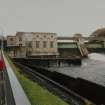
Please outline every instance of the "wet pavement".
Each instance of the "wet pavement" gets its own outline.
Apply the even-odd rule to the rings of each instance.
[[[78,78],[78,77],[94,82],[101,85],[105,86],[105,55],[95,54],[90,54],[88,59],[84,59],[82,62],[82,65],[80,66],[69,66],[71,67],[64,66],[66,67],[52,68],[58,72],[68,75],[72,77]]]

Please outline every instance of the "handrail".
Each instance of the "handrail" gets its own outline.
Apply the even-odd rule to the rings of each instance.
[[[5,63],[6,71],[8,75],[8,80],[9,78],[10,85],[12,92],[14,101],[13,105],[31,105],[26,95],[19,82],[17,78],[10,65],[8,61],[3,52],[2,50],[2,52],[3,58]],[[7,93],[9,91],[8,89]],[[9,96],[8,97],[9,99]]]

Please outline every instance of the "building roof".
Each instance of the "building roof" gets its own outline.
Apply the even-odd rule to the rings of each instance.
[[[57,33],[44,32],[17,32],[16,35],[18,35],[22,34],[20,35],[25,34],[43,34],[41,35],[46,34],[56,35]]]

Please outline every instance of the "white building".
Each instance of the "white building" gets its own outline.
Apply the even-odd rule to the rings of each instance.
[[[46,56],[50,56],[48,55],[52,56],[50,55],[54,56],[58,55],[57,44],[57,34],[55,33],[43,33],[35,32],[37,33],[33,33],[32,44],[32,56],[41,56],[39,55]]]
[[[34,56],[38,57],[41,56],[56,56],[58,55],[57,46],[57,34],[55,33],[51,33],[35,32],[18,32],[17,31],[16,36],[8,36],[7,39],[7,45],[8,49],[12,48],[10,49],[14,52],[14,56],[19,57]],[[12,47],[13,46],[15,47]]]

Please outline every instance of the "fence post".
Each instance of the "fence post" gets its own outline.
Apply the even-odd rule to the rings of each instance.
[[[4,105],[5,103],[5,97],[4,84],[4,80],[3,71],[0,71],[0,105]]]

